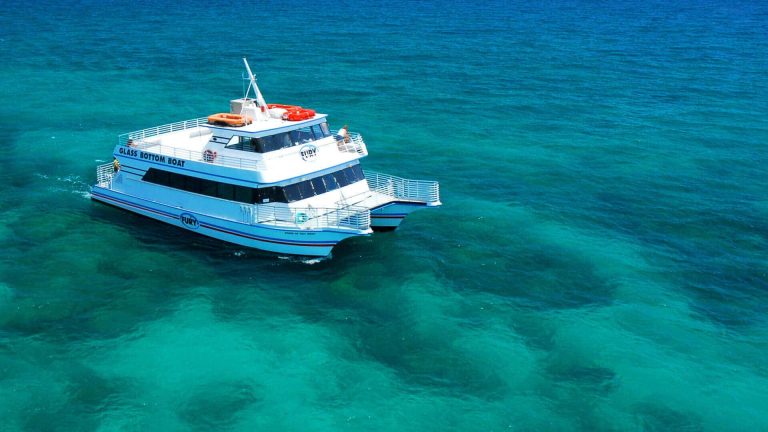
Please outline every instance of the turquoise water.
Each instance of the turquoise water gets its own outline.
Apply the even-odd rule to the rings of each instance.
[[[564,2],[403,3],[193,2],[174,6],[148,1],[35,2],[4,7],[0,20],[0,430],[203,430],[544,430],[768,430],[768,197],[768,37],[768,6],[761,2]],[[398,231],[343,242],[326,261],[304,260],[244,250],[92,202],[87,195],[96,164],[108,161],[118,133],[224,111],[229,99],[241,96],[242,56],[248,57],[268,102],[295,103],[329,113],[332,124],[361,132],[369,146],[368,168],[407,177],[440,180],[444,207],[412,214]]]

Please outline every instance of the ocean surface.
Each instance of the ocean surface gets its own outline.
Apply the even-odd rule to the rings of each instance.
[[[4,3],[0,17],[0,431],[449,431],[766,431],[768,425],[768,3],[757,1],[588,1],[386,2],[50,1]],[[370,151],[364,167],[405,177],[440,180],[443,207],[411,214],[398,231],[343,241],[328,259],[314,260],[275,255],[228,245],[89,200],[96,165],[110,160],[117,134],[227,110],[229,99],[242,96],[242,57],[247,56],[268,102],[297,104],[329,113],[333,128],[346,124],[364,136]]]

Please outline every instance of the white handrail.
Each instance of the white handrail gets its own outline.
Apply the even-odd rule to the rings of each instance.
[[[277,151],[265,153],[258,153],[261,157],[257,159],[219,155],[212,161],[206,159],[203,152],[165,145],[152,141],[151,138],[165,134],[207,125],[207,118],[199,118],[168,124],[118,135],[118,144],[125,147],[136,148],[155,153],[182,159],[197,161],[203,161],[214,164],[236,168],[254,170],[266,170],[265,162],[290,157],[300,157],[299,150],[302,145],[317,142],[311,141],[285,148],[296,148],[295,152],[285,152]],[[319,150],[336,147],[339,152],[355,153],[364,156],[368,155],[367,148],[360,133],[348,132],[348,139],[329,140],[321,144],[316,144]],[[334,135],[338,132],[332,131]]]
[[[340,137],[337,130],[330,131],[337,139],[337,148],[341,151],[360,154],[364,156],[368,155],[367,149],[362,137],[359,133],[351,132],[347,132],[347,137]]]
[[[101,187],[107,188],[111,187],[112,179],[115,173],[113,163],[107,163],[96,166],[97,183]]]
[[[203,117],[154,127],[131,132],[118,135],[118,144],[123,145],[127,145],[130,140],[143,140],[164,134],[193,128],[208,124],[208,119]]]
[[[371,190],[399,199],[429,203],[437,203],[440,201],[439,188],[439,183],[435,181],[419,180],[406,179],[386,174],[365,170],[364,174]]]
[[[302,208],[290,207],[282,205],[262,204],[241,204],[241,211],[243,218],[243,222],[252,225],[258,224],[277,225],[283,226],[290,225],[303,229],[346,228],[365,230],[370,227],[370,212],[369,208],[352,206],[331,208],[308,207]]]

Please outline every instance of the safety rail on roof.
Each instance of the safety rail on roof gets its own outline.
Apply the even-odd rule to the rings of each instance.
[[[267,168],[266,163],[288,157],[300,156],[299,152],[291,152],[275,151],[264,153],[252,153],[260,155],[259,159],[249,158],[243,158],[220,154],[214,157],[204,151],[191,150],[162,144],[157,140],[152,138],[162,134],[188,129],[192,129],[207,124],[207,118],[200,118],[123,134],[119,136],[119,144],[126,147],[139,149],[158,154],[176,158],[197,161],[203,161],[212,164],[242,169],[257,170],[263,170]],[[347,138],[342,138],[333,131],[335,139],[315,144],[318,150],[336,147],[339,152],[355,153],[364,156],[368,154],[364,141],[359,133],[349,132]],[[296,144],[288,148],[294,148],[298,149],[307,144],[315,143],[317,141],[310,141]]]
[[[355,153],[365,156],[368,154],[366,146],[360,134],[353,132],[348,132],[346,137],[339,136],[337,130],[332,130],[331,133],[337,138],[337,146],[340,151]]]
[[[333,208],[310,207],[299,208],[276,204],[260,204],[256,205],[242,204],[241,211],[244,223],[253,224],[264,224],[284,226],[293,226],[303,229],[348,228],[366,230],[370,228],[370,210],[364,207],[344,206]]]
[[[266,167],[264,160],[260,159],[239,158],[221,154],[214,156],[213,154],[204,152],[169,146],[155,143],[148,141],[136,140],[125,146],[138,149],[152,153],[181,159],[206,162],[214,165],[218,165],[242,169],[257,170],[264,170]]]
[[[118,136],[118,144],[126,146],[130,140],[134,141],[143,140],[163,134],[189,129],[208,124],[208,120],[207,117],[203,117],[159,126],[122,134]]]
[[[406,179],[386,174],[365,170],[364,173],[370,189],[383,194],[399,199],[417,201],[428,203],[440,203],[439,188],[439,183],[435,181],[419,180]]]

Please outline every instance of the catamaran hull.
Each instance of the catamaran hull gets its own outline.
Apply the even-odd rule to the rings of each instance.
[[[234,244],[281,254],[309,256],[326,256],[330,254],[334,246],[346,238],[370,234],[371,230],[351,230],[347,231],[327,229],[319,230],[305,229],[290,229],[260,224],[253,225],[209,216],[196,212],[151,201],[98,186],[93,186],[91,190],[92,199],[194,232]]]
[[[396,229],[401,223],[407,215],[414,211],[429,207],[428,203],[406,202],[392,202],[371,210],[371,227],[377,231],[390,231]]]

